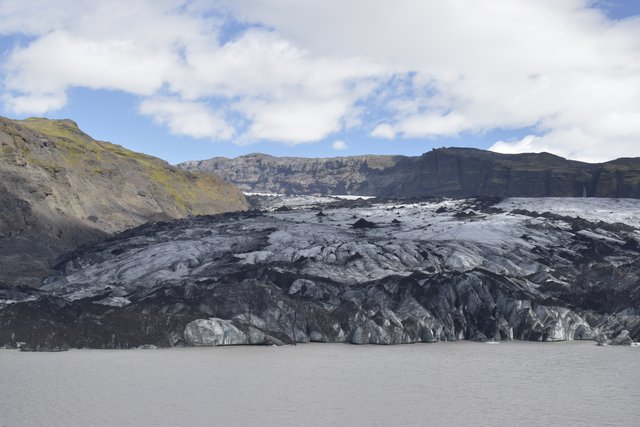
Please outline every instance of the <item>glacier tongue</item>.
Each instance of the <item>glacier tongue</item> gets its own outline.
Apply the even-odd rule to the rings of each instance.
[[[268,344],[315,341],[390,344],[465,339],[482,341],[512,339],[547,341],[614,338],[627,330],[631,341],[640,339],[640,237],[638,233],[640,200],[549,199],[381,201],[373,200],[320,201],[320,205],[298,203],[299,208],[221,215],[145,225],[69,255],[42,288],[30,294],[0,296],[12,303],[0,305],[0,345],[32,340],[31,346],[126,347],[149,343],[166,346],[179,344],[196,345]],[[35,314],[47,319],[32,333],[24,319]],[[71,321],[75,331],[67,331]]]

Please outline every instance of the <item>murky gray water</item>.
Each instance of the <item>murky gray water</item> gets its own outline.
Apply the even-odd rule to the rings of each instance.
[[[243,347],[105,351],[93,350],[74,350],[63,353],[24,353],[8,350],[0,350],[0,426],[57,426],[186,425],[190,426],[303,425],[381,425],[601,425],[624,426],[640,425],[640,348],[602,348],[589,343],[563,343],[551,344],[515,342],[496,345],[473,343],[447,343],[394,346],[365,346],[309,344],[292,347]]]

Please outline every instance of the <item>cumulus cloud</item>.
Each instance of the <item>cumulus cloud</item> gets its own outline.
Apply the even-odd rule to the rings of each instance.
[[[501,153],[508,154],[512,154],[524,152],[538,152],[543,151],[546,149],[539,146],[540,140],[542,138],[532,135],[528,135],[520,140],[514,141],[499,141],[493,144],[490,148],[490,150]]]
[[[396,131],[394,129],[391,125],[387,123],[383,123],[376,126],[372,132],[371,131],[371,136],[378,138],[390,139],[394,139],[396,135]]]
[[[640,18],[612,21],[589,0],[452,0],[447,2],[342,0],[189,0],[107,0],[99,2],[84,0],[0,0],[0,34],[26,34],[31,41],[12,50],[2,65],[4,105],[18,113],[44,113],[64,106],[68,89],[75,86],[126,91],[142,97],[140,111],[177,133],[206,138],[233,138],[238,141],[273,140],[289,144],[310,143],[351,128],[372,129],[370,136],[378,138],[434,138],[485,133],[497,129],[530,129],[531,136],[519,141],[499,141],[491,148],[501,152],[546,151],[582,159],[601,160],[623,155],[640,155]],[[230,19],[240,26],[234,34],[224,34],[224,23]],[[366,121],[370,110],[376,110],[375,124]],[[192,115],[213,124],[197,126]],[[230,124],[229,113],[241,118]]]
[[[219,139],[230,139],[234,134],[234,128],[227,123],[225,119],[215,112],[211,111],[207,106],[201,103],[185,101],[179,99],[162,97],[145,99],[140,106],[140,112],[145,115],[151,116],[157,123],[168,126],[171,132],[177,135],[187,135],[196,138],[202,138],[209,137]]]
[[[140,95],[152,95],[162,86],[167,69],[171,64],[171,57],[163,52],[153,52],[146,44],[133,40],[95,40],[84,38],[65,32],[60,31],[47,34],[30,44],[27,48],[14,50],[6,65],[5,87],[36,96],[53,91],[62,92],[72,85],[94,88],[117,89]]]
[[[34,3],[1,1],[0,33],[9,34],[21,32],[34,37],[33,41],[10,52],[3,67],[4,104],[14,112],[42,114],[65,106],[67,89],[74,87],[119,90],[141,96],[140,112],[169,128],[171,132],[201,138],[225,139],[235,137],[240,144],[264,139],[293,144],[313,142],[324,138],[355,122],[360,112],[355,103],[373,88],[372,79],[378,78],[384,70],[372,61],[359,58],[317,56],[270,30],[253,28],[241,32],[224,44],[220,40],[223,21],[210,2],[166,0],[160,1],[142,0],[131,3],[118,0],[99,2],[80,1],[73,7],[59,8],[54,1],[38,0]],[[241,125],[235,130],[224,118],[229,112],[239,115]],[[216,111],[206,104],[214,105],[225,111]],[[59,11],[50,16],[46,14],[51,9]]]
[[[342,140],[337,140],[332,143],[332,148],[335,150],[341,151],[346,150],[348,149],[348,145]]]
[[[375,128],[371,136],[388,138],[401,137],[437,137],[468,133],[484,133],[496,129],[532,129],[538,139],[528,145],[504,142],[495,145],[496,149],[523,149],[544,150],[585,159],[605,159],[620,155],[640,155],[640,133],[635,130],[640,103],[640,18],[612,21],[588,0],[510,0],[426,2],[419,0],[408,0],[403,2],[354,0],[346,2],[337,0],[277,1],[235,0],[226,4],[237,15],[247,20],[262,22],[277,29],[282,35],[317,53],[350,56],[360,55],[380,61],[397,74],[411,75],[409,87],[386,95],[387,123]]]
[[[18,114],[42,114],[62,108],[67,102],[67,95],[63,92],[61,93],[48,93],[13,96],[8,96],[6,95],[2,97],[3,101],[8,108]]]

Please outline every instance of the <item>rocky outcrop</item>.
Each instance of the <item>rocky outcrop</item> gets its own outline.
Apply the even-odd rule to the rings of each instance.
[[[70,120],[30,119],[19,121],[0,118],[0,252],[0,281],[8,284],[38,286],[43,277],[52,273],[51,264],[56,257],[83,244],[95,242],[109,235],[150,221],[245,209],[247,205],[243,196],[235,187],[212,175],[186,172],[173,167],[159,159],[127,150],[120,146],[95,140],[84,133]]]
[[[480,341],[509,340],[556,341],[572,339],[630,341],[640,340],[640,259],[638,227],[640,202],[598,199],[514,200],[471,200],[436,200],[406,203],[376,201],[327,204],[310,209],[237,213],[147,224],[68,255],[41,289],[0,288],[0,345],[15,346],[22,342],[32,348],[90,347],[95,348],[129,348],[147,344],[162,346],[185,345],[283,344],[307,342],[345,342],[357,344],[394,344],[466,339]],[[366,218],[374,228],[353,228],[354,218]],[[543,204],[551,211],[535,212]]]
[[[344,194],[386,197],[423,197],[428,196],[461,197],[487,196],[510,197],[617,197],[640,198],[640,159],[622,159],[600,164],[591,164],[568,160],[547,153],[506,155],[482,150],[458,148],[435,149],[418,157],[392,156],[362,156],[321,159],[293,158],[253,154],[232,159],[221,158],[183,163],[177,166],[188,170],[214,172],[246,191],[291,194]]]
[[[392,167],[406,157],[402,156],[362,156],[327,158],[315,158],[276,157],[263,154],[251,154],[233,159],[219,157],[206,160],[185,162],[176,166],[186,170],[216,173],[245,191],[252,192],[292,194],[314,194],[333,195],[363,194],[363,186],[372,171],[379,171]]]

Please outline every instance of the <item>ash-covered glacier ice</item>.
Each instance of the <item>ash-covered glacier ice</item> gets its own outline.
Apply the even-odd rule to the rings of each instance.
[[[411,201],[336,201],[290,209],[258,211],[147,224],[71,254],[57,266],[58,274],[47,279],[43,287],[29,294],[11,295],[12,303],[0,308],[0,346],[26,342],[33,347],[61,346],[121,348],[151,343],[157,345],[277,344],[312,341],[390,344],[467,339],[483,341],[513,339],[547,341],[582,339],[606,340],[627,333],[631,340],[640,339],[640,237],[637,219],[640,201],[623,200],[565,199],[450,200],[440,199]],[[370,228],[353,227],[360,219],[369,222]],[[36,326],[27,318],[41,318]]]

